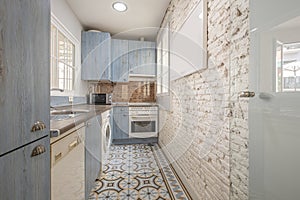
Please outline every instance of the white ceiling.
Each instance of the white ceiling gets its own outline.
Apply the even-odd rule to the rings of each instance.
[[[296,17],[283,23],[276,27],[276,29],[289,29],[296,28],[300,28],[300,16],[299,16],[297,17]]]
[[[130,39],[134,39],[136,40],[142,37],[149,41],[154,41],[157,33],[157,29],[160,25],[170,1],[171,0],[121,0],[122,2],[126,3],[128,8],[126,12],[118,12],[112,9],[112,3],[120,0],[67,0],[66,0],[85,29],[86,30],[94,29],[106,32],[110,32],[114,38]]]

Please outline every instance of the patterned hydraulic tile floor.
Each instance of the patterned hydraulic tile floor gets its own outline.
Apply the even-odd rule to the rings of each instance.
[[[136,144],[138,145],[114,145],[110,147],[110,150],[106,156],[104,163],[103,171],[97,181],[89,197],[90,200],[100,200],[104,199],[115,200],[160,200],[175,199],[186,200],[191,199],[175,172],[172,166],[169,165],[168,162],[157,145]]]

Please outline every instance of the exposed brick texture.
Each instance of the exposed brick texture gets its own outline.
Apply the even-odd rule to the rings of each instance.
[[[202,200],[224,199],[248,199],[248,100],[238,99],[238,92],[248,89],[249,42],[249,0],[207,0],[208,14],[208,39],[207,43],[208,65],[205,69],[190,75],[171,82],[170,111],[160,110],[160,144],[173,158],[170,162],[175,162],[182,171],[187,182],[198,198]],[[172,31],[178,31],[188,15],[200,0],[172,0],[166,14],[163,24],[169,21]]]

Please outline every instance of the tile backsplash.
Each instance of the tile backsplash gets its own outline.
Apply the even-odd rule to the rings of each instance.
[[[89,92],[96,93],[113,93],[113,102],[155,102],[156,100],[156,84],[155,82],[145,81],[130,81],[132,82],[124,83],[90,83],[89,90]]]

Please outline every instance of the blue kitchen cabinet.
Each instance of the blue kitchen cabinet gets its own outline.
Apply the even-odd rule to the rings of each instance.
[[[111,66],[112,78],[112,82],[128,82],[128,73],[129,69],[128,60],[128,40],[111,39]]]
[[[50,180],[51,178],[50,167],[50,140],[49,136],[50,118],[50,41],[50,31],[51,11],[50,0],[32,0],[28,1],[18,0],[0,0],[0,92],[0,197],[1,200],[29,199],[32,200],[51,200]]]
[[[101,126],[101,115],[99,115],[92,118],[86,122],[85,139],[85,199],[88,199],[88,196],[93,187],[95,180],[98,176],[101,168],[102,157],[101,156],[101,145],[102,141]]]
[[[81,50],[81,62],[82,66],[81,77],[82,80],[89,80],[94,81],[109,80],[111,79],[110,70],[110,65],[111,59],[110,55],[111,49],[111,37],[109,33],[103,32],[90,32],[82,31]]]
[[[113,107],[113,111],[112,124],[113,125],[112,132],[112,142],[118,141],[124,139],[128,139],[129,137],[129,107],[123,106],[119,107]]]
[[[155,76],[156,74],[156,46],[155,42],[143,41],[136,41],[130,40],[128,45],[129,49],[129,74],[132,75],[142,75]]]

